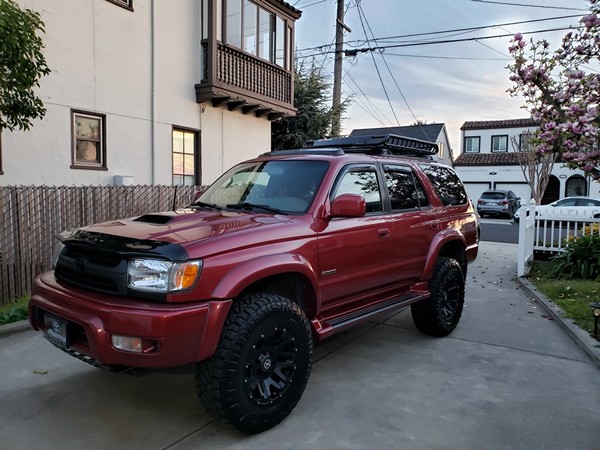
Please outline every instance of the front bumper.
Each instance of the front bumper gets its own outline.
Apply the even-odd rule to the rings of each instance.
[[[33,329],[46,332],[44,317],[48,314],[67,321],[67,344],[64,350],[95,365],[155,368],[174,367],[200,361],[209,357],[214,353],[220,337],[220,333],[231,304],[231,300],[176,304],[172,303],[157,303],[124,297],[101,294],[68,285],[55,280],[53,272],[48,272],[36,278],[29,306],[29,319]],[[116,349],[110,340],[113,335],[138,337],[154,344],[139,354]]]

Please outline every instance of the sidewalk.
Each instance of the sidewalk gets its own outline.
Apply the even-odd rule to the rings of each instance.
[[[598,442],[595,430],[600,429],[600,380],[597,364],[597,347],[584,348],[585,338],[576,343],[565,330],[551,303],[547,312],[544,308],[547,301],[534,297],[516,276],[516,245],[482,242],[479,258],[468,268],[465,310],[458,328],[448,337],[439,339],[425,336],[415,331],[409,310],[375,320],[324,341],[315,348],[313,369],[306,391],[293,413],[276,428],[255,436],[247,436],[213,420],[203,410],[196,397],[192,373],[151,373],[138,377],[110,374],[85,364],[57,350],[22,323],[15,325],[27,331],[0,332],[0,398],[4,399],[0,414],[0,434],[3,438],[3,448],[170,449],[175,450],[213,448],[242,449],[445,449],[478,450],[485,448],[570,448],[597,450]]]

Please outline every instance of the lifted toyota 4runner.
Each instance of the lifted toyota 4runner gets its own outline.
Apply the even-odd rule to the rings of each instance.
[[[112,370],[123,368],[166,368],[195,363],[197,394],[209,413],[247,433],[262,432],[283,420],[299,401],[310,374],[313,343],[379,314],[410,307],[416,328],[431,336],[447,336],[457,326],[463,309],[467,264],[477,257],[478,231],[473,207],[460,180],[451,168],[433,162],[430,157],[437,152],[436,144],[390,135],[316,140],[300,150],[271,152],[237,165],[223,175],[188,208],[88,226],[60,234],[53,271],[38,276],[29,306],[31,325],[57,347],[89,363]]]

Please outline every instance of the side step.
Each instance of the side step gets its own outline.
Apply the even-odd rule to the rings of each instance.
[[[364,321],[376,315],[401,309],[407,307],[413,303],[426,299],[430,294],[413,293],[410,293],[395,297],[382,302],[329,319],[325,319],[321,321],[313,321],[313,326],[320,337],[323,338],[349,327],[359,322]]]

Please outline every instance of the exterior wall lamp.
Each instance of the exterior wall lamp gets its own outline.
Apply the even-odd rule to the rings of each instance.
[[[589,304],[592,309],[592,311],[594,318],[594,337],[598,337],[598,326],[600,318],[600,302],[593,302]]]

